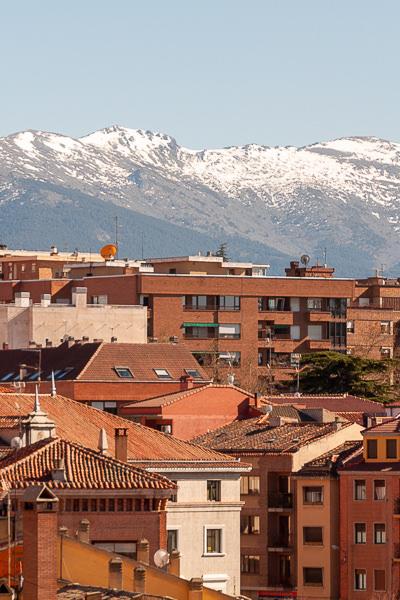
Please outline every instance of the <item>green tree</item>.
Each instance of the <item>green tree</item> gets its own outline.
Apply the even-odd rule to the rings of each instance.
[[[229,261],[227,244],[226,242],[222,242],[219,247],[215,253],[215,256],[220,257],[222,257],[224,261]]]
[[[388,381],[392,365],[392,361],[377,360],[329,351],[306,354],[301,357],[300,388],[301,392],[334,394],[338,393],[347,393],[375,399],[379,401],[386,401],[390,399],[391,387]]]

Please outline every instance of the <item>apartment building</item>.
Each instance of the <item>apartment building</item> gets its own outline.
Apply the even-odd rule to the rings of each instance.
[[[30,292],[17,292],[13,303],[0,304],[0,347],[12,349],[56,346],[68,339],[84,339],[88,341],[99,339],[129,343],[147,343],[147,307],[131,305],[124,306],[104,304],[100,302],[87,304],[87,289],[83,287],[72,288],[71,303],[51,303],[51,294],[43,294],[39,304],[31,303]]]
[[[333,414],[323,414],[323,423],[289,406],[268,408],[261,417],[238,420],[198,437],[192,440],[207,447],[241,458],[253,466],[251,473],[241,477],[241,498],[244,503],[241,518],[241,560],[242,594],[255,599],[262,597],[279,598],[291,598],[296,596],[297,574],[297,542],[298,528],[296,524],[296,485],[293,475],[306,463],[349,440],[361,438],[362,427],[355,423],[337,421]]]
[[[339,469],[340,481],[340,596],[341,600],[381,598],[397,598],[400,587],[400,420],[391,419],[363,431],[363,445],[355,456]]]
[[[325,350],[359,353],[376,358],[385,358],[396,354],[396,334],[400,311],[400,286],[398,281],[380,277],[373,277],[363,280],[335,278],[333,268],[323,265],[300,266],[297,261],[292,261],[284,277],[268,276],[268,266],[226,261],[221,257],[197,255],[167,258],[152,258],[145,261],[119,261],[89,260],[65,263],[65,276],[47,279],[17,277],[0,281],[0,303],[12,303],[18,293],[29,292],[33,303],[40,303],[43,295],[49,294],[53,303],[71,302],[72,288],[87,287],[88,304],[140,305],[147,306],[148,318],[147,333],[150,339],[161,341],[176,340],[188,347],[216,381],[224,383],[233,375],[237,384],[246,389],[272,390],[277,382],[291,381],[301,353]]]
[[[63,494],[72,501],[66,505],[69,521],[64,524],[72,529],[80,518],[87,520],[95,541],[118,542],[118,538],[111,538],[119,529],[118,523],[122,523],[123,537],[120,541],[128,541],[125,532],[131,531],[130,542],[137,541],[129,527],[135,527],[135,502],[131,511],[130,504],[118,504],[118,498],[125,498],[125,493],[100,491],[95,511],[85,503],[90,497],[83,482],[90,477],[95,485],[99,477],[93,469],[86,477],[80,470],[86,466],[75,447],[86,447],[91,456],[97,452],[107,469],[107,458],[114,459],[123,479],[125,465],[142,475],[145,482],[147,474],[160,482],[160,495],[164,497],[161,483],[168,482],[168,496],[174,493],[161,514],[159,505],[152,502],[159,497],[153,489],[141,494],[140,511],[143,519],[153,511],[166,518],[166,536],[158,539],[143,527],[143,532],[149,540],[151,556],[160,547],[181,552],[180,564],[182,577],[189,579],[203,577],[204,585],[236,596],[240,589],[240,515],[242,507],[240,492],[240,478],[251,471],[251,465],[213,450],[177,439],[171,436],[61,396],[40,394],[40,414],[37,416],[37,398],[33,394],[0,393],[0,436],[3,452],[9,455],[13,438],[21,438],[23,444],[36,448],[35,439],[47,450],[32,458],[33,465],[38,464],[36,473],[52,469],[52,458],[61,458],[55,433],[73,450],[64,452],[65,463],[76,455],[77,461],[71,467],[82,487],[82,491],[67,488]],[[110,468],[110,491],[118,484],[119,476]],[[31,419],[32,437],[21,436],[25,423]],[[121,513],[134,522],[116,521]],[[110,507],[109,499],[116,501]],[[20,452],[29,452],[23,447]]]
[[[338,600],[340,588],[340,561],[339,544],[340,522],[339,499],[339,478],[338,469],[358,453],[362,445],[362,440],[354,441],[349,441],[306,463],[294,476],[296,491],[297,563],[297,600],[309,600],[314,598],[320,600]]]

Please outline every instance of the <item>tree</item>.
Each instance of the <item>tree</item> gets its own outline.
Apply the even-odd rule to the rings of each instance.
[[[388,382],[388,376],[391,370],[392,361],[377,360],[334,352],[327,351],[303,355],[301,359],[300,388],[301,392],[334,394],[338,393],[346,393],[372,398],[383,402],[389,400],[391,388]]]
[[[215,256],[220,257],[222,257],[224,261],[228,261],[229,259],[227,252],[228,252],[227,244],[226,242],[222,242],[219,247],[215,253]]]

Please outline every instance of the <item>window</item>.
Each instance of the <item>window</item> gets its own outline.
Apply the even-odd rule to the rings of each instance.
[[[310,487],[306,486],[308,487],[303,487],[303,504],[323,504],[323,487]]]
[[[374,591],[384,591],[386,590],[385,571],[386,570],[374,570]]]
[[[101,512],[105,512],[106,510],[106,500],[104,499],[100,499],[99,502],[99,511]]]
[[[211,529],[206,529],[206,541],[205,554],[222,554],[222,529],[213,528]]]
[[[366,524],[364,523],[355,523],[354,530],[354,538],[355,544],[365,544],[366,542]]]
[[[133,374],[130,368],[126,367],[114,367],[114,369],[117,374],[120,378],[128,379],[132,379],[133,378]]]
[[[355,328],[354,321],[347,321],[346,327],[347,333],[353,333],[355,332]]]
[[[184,304],[185,308],[192,310],[204,310],[208,309],[212,310],[216,306],[213,306],[213,299],[208,300],[208,296],[185,296]]]
[[[241,555],[241,573],[252,574],[259,574],[260,570],[260,556],[252,555]]]
[[[124,542],[117,541],[111,542],[107,541],[103,542],[97,541],[92,543],[93,545],[104,550],[126,556],[130,558],[135,560],[137,557],[137,541],[122,541]]]
[[[176,530],[167,530],[167,549],[168,553],[170,553],[174,550],[178,550],[178,530],[174,529]]]
[[[354,499],[357,500],[365,500],[366,498],[366,484],[365,480],[355,480],[354,495]]]
[[[381,321],[380,324],[380,328],[381,334],[390,334],[391,332],[391,322],[389,321]]]
[[[97,510],[97,500],[95,499],[91,499],[90,504],[90,511],[92,512],[96,512]]]
[[[73,499],[73,509],[72,507],[73,512],[79,512],[80,510],[80,500],[78,499]]]
[[[303,528],[303,543],[306,544],[322,545],[323,539],[322,527],[313,527],[307,526]]]
[[[117,403],[114,401],[93,401],[95,402],[91,402],[91,406],[99,410],[102,410],[108,413],[113,414],[117,414]]]
[[[128,512],[132,512],[133,510],[133,499],[131,498],[127,498],[125,502],[125,510]],[[139,509],[140,511],[140,506]],[[136,511],[136,508],[135,509]]]
[[[290,338],[293,340],[299,340],[300,338],[300,326],[296,325],[292,325],[291,327],[290,325]]]
[[[381,357],[382,358],[386,359],[387,358],[391,358],[392,356],[392,348],[390,347],[381,347],[380,351]]]
[[[119,512],[123,512],[124,510],[124,499],[120,498],[118,499],[117,500],[117,511]]]
[[[367,442],[367,458],[370,459],[376,459],[377,457],[377,440],[375,439],[368,439]]]
[[[395,439],[387,439],[386,442],[386,458],[397,458],[397,440]]]
[[[221,501],[221,481],[217,480],[208,480],[207,483],[207,500],[210,501]]]
[[[96,296],[92,296],[92,304],[97,304],[104,305],[108,304],[108,296],[106,295],[94,295]]]
[[[88,499],[82,499],[82,512],[88,512],[89,508],[89,503]]]
[[[245,495],[258,494],[260,493],[260,480],[259,476],[242,476],[240,484],[240,491],[241,495]]]
[[[218,304],[219,310],[240,310],[240,297],[238,296],[219,296],[218,299]]]
[[[108,511],[110,512],[114,512],[115,510],[115,500],[113,499],[109,499],[108,502]]]
[[[303,579],[304,585],[316,585],[320,586],[323,585],[323,569],[319,567],[303,567]]]
[[[308,298],[307,301],[307,306],[308,310],[314,310],[321,311],[322,309],[322,299],[320,298]]]
[[[375,480],[374,483],[374,500],[384,500],[386,497],[386,488],[385,481],[383,480]]]
[[[354,584],[355,590],[366,590],[366,570],[364,569],[356,569],[355,572],[355,577]]]
[[[241,328],[240,324],[220,324],[218,330],[219,338],[224,339],[238,339],[240,338],[240,334]]]
[[[176,488],[172,493],[171,497],[168,499],[172,502],[177,502],[177,497],[178,489]],[[171,480],[172,482],[173,483],[177,485],[177,481],[175,480]]]
[[[322,326],[320,325],[308,325],[308,337],[312,340],[321,340],[322,338]]]
[[[386,527],[384,523],[375,523],[374,526],[374,543],[377,544],[385,544],[386,542]]]
[[[194,379],[202,379],[202,377],[197,369],[185,369],[186,374],[193,378]]]
[[[300,299],[295,297],[291,297],[290,300],[290,310],[293,312],[299,312],[300,310]]]
[[[241,515],[241,534],[247,535],[248,534],[260,534],[260,517],[257,515]]]
[[[159,379],[170,379],[172,378],[170,374],[167,369],[162,369],[156,368],[158,369],[154,369],[155,374],[156,374]]]

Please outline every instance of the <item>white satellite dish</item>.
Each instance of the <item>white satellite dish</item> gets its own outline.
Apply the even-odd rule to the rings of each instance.
[[[20,437],[13,437],[11,440],[10,444],[11,448],[16,449],[20,449],[22,446],[22,441]]]
[[[154,560],[154,564],[159,568],[164,568],[168,565],[169,561],[169,553],[164,549],[160,549],[155,552],[153,559]]]

